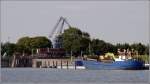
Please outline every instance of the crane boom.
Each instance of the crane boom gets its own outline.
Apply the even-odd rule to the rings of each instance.
[[[65,18],[64,19],[64,20],[69,27],[70,29],[71,26]]]
[[[67,18],[61,17],[60,17],[53,29],[49,36],[50,38],[54,35],[55,31],[58,35],[61,34],[63,29],[64,23],[66,23],[69,27],[70,29],[71,26],[66,19]],[[57,29],[59,24],[61,23],[62,20],[62,22],[61,26],[58,30],[58,32],[56,32]]]
[[[56,48],[61,48],[62,42],[62,38],[59,37],[62,33],[65,22],[69,27],[70,29],[71,26],[66,19],[67,18],[61,17],[60,17],[56,24],[52,30],[52,31],[49,36],[52,40],[53,41],[52,44],[53,42],[53,47]],[[60,27],[58,27],[59,25],[60,23]],[[54,40],[53,38],[54,36]]]
[[[56,30],[58,26],[61,21],[62,18],[60,18],[57,22],[50,34],[49,37],[51,38],[54,33]]]

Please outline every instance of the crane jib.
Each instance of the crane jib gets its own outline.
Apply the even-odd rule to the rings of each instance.
[[[70,29],[71,26],[66,19],[67,18],[62,17],[61,16],[52,30],[49,36],[49,37],[52,41],[53,45],[53,48],[62,48],[62,39],[58,37],[62,34],[63,30],[64,24],[68,24],[67,25]],[[59,26],[61,27],[58,27]]]

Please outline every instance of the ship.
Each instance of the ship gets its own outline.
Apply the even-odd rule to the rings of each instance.
[[[109,70],[115,70],[113,69],[118,70],[120,69],[125,70],[137,70],[145,68],[144,67],[143,62],[135,60],[126,60],[124,61],[115,61],[111,63],[107,63],[106,61],[106,63],[104,62],[90,61],[83,61],[84,66],[88,69],[97,69],[100,70],[98,69]]]
[[[113,57],[113,59],[111,60],[99,61],[91,59],[92,60],[87,59],[89,60],[78,60],[75,62],[77,66],[83,66],[87,69],[98,70],[140,70],[145,69],[144,63],[145,64],[143,61],[135,59],[127,59],[115,58],[113,54],[112,56],[112,53],[107,53],[107,55],[109,55]]]
[[[138,70],[146,68],[144,66],[144,62],[133,59],[129,59],[131,60],[118,61],[108,62],[101,62],[94,60],[80,60],[76,61],[76,65],[79,66],[83,66],[87,69],[96,70]]]

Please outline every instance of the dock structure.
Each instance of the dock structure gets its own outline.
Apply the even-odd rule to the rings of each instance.
[[[85,69],[82,67],[77,67],[75,61],[75,59],[72,59],[72,61],[69,57],[65,57],[64,53],[66,52],[62,49],[38,49],[38,51],[37,49],[38,53],[30,55],[20,55],[18,54],[14,55],[12,61],[11,65],[12,69],[14,67],[25,67],[40,68],[51,68],[66,69]]]
[[[15,67],[16,61],[16,56],[14,54],[12,61],[11,67]]]
[[[74,65],[73,62],[70,61],[70,59],[32,59],[33,62],[32,65],[33,68],[58,68],[56,67],[61,66],[62,69],[63,67],[64,66],[73,66]]]
[[[33,59],[33,62],[32,67],[35,68],[51,68],[64,69],[85,69],[85,67],[81,66],[77,66],[74,59],[73,63],[70,59]]]
[[[27,56],[19,58],[20,57],[14,56],[13,60],[12,61],[11,67],[13,68],[18,67],[25,67],[40,68],[48,68],[63,69],[76,69],[74,70],[79,69],[85,69],[85,67],[81,66],[77,66],[74,59],[72,62],[71,59],[65,58],[67,59],[41,59],[28,56],[27,58]]]
[[[16,67],[32,67],[32,57],[27,57],[15,56],[15,54],[12,60],[11,66],[9,66],[13,68]]]

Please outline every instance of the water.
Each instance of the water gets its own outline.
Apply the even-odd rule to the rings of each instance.
[[[148,83],[149,75],[149,71],[147,70],[67,70],[44,68],[39,69],[33,68],[2,68],[1,71],[1,82],[4,83],[10,84],[17,83],[19,84],[24,83],[30,83],[35,84],[40,83],[38,84],[45,83],[50,84],[50,83],[54,84],[55,83],[61,83],[59,84],[68,83],[83,83],[88,84],[88,83],[92,84],[109,83],[115,83],[113,84],[120,83],[129,83],[134,84],[132,83],[138,84],[136,83],[144,84]]]

